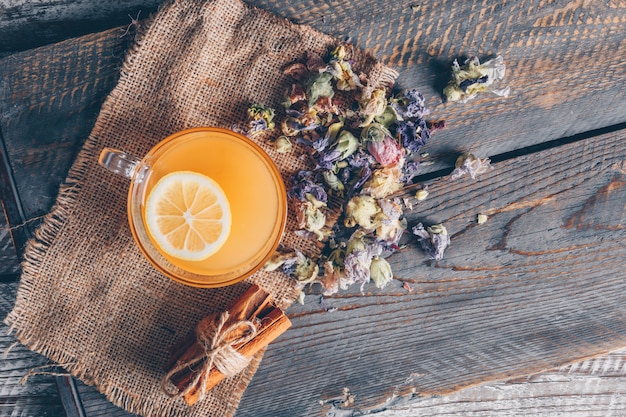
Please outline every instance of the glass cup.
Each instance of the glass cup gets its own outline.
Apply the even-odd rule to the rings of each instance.
[[[130,229],[138,246],[147,259],[160,271],[177,282],[196,287],[221,287],[241,281],[262,267],[279,245],[285,228],[287,212],[287,198],[281,175],[272,160],[259,146],[243,135],[225,129],[210,127],[200,127],[177,132],[158,143],[141,159],[118,150],[106,148],[100,154],[99,163],[112,172],[130,178],[127,206]],[[220,185],[229,202],[232,218],[231,231],[225,243],[216,253],[202,261],[186,261],[171,256],[159,250],[146,228],[145,200],[154,186],[164,175],[179,171],[194,171],[210,177]]]

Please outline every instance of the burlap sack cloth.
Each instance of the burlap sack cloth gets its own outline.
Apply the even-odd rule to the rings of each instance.
[[[282,72],[285,65],[302,59],[308,50],[323,54],[337,41],[306,26],[295,25],[269,13],[232,0],[182,0],[164,4],[152,19],[140,30],[124,64],[119,82],[105,102],[92,132],[72,167],[52,210],[27,248],[21,281],[14,309],[5,320],[20,341],[28,347],[49,357],[87,384],[93,384],[113,402],[131,412],[149,416],[232,416],[260,361],[259,354],[241,374],[225,380],[207,394],[207,398],[190,408],[180,399],[171,399],[161,392],[160,385],[169,348],[209,313],[220,311],[253,282],[267,289],[285,309],[298,295],[292,280],[281,273],[258,273],[241,284],[219,289],[197,289],[178,284],[160,274],[142,256],[131,236],[126,217],[127,179],[110,174],[96,163],[102,147],[115,147],[140,156],[171,133],[187,128],[201,126],[231,127],[245,122],[247,108],[252,103],[261,103],[279,109],[290,81]],[[354,68],[369,75],[372,84],[394,82],[395,72],[377,62],[371,55],[357,51]],[[274,160],[285,178],[304,163],[294,154],[281,155],[275,152],[266,134],[256,140]],[[294,218],[291,212],[283,244],[309,252],[315,250],[310,242],[294,235]]]

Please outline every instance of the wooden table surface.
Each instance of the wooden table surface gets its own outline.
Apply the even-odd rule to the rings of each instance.
[[[325,298],[314,292],[288,310],[294,327],[271,345],[241,403],[236,416],[507,416],[626,416],[626,224],[626,2],[620,0],[594,1],[528,0],[493,2],[342,0],[255,0],[250,3],[373,51],[377,57],[400,72],[398,86],[423,91],[433,118],[446,119],[447,128],[437,133],[425,149],[434,161],[417,180],[431,195],[407,214],[409,222],[445,223],[453,239],[443,261],[432,263],[413,245],[391,257],[396,279],[383,290],[353,288]],[[115,84],[122,61],[135,33],[131,18],[141,20],[157,9],[159,0],[97,2],[0,0],[0,192],[4,216],[0,216],[0,314],[3,318],[12,308],[19,281],[19,259],[41,216],[50,211],[59,186],[98,115],[101,104]],[[0,360],[0,416],[128,416],[93,388],[64,376],[38,375],[19,385],[24,373],[48,359],[23,348],[0,324],[0,350],[11,348]],[[507,99],[485,94],[466,104],[442,103],[441,96],[453,59],[473,54],[485,58],[499,54],[504,57],[511,94]],[[477,180],[446,178],[461,151],[491,158],[495,169]],[[486,224],[476,225],[478,213],[490,215]]]

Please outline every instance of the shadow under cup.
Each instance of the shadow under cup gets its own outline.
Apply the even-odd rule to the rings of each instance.
[[[221,287],[241,281],[260,269],[274,252],[279,244],[284,231],[287,213],[287,198],[281,175],[271,159],[260,147],[245,136],[224,129],[204,127],[186,130],[173,134],[156,145],[139,164],[133,175],[128,198],[128,213],[130,228],[139,247],[149,261],[164,274],[178,282],[195,287]],[[225,244],[214,254],[202,261],[188,261],[175,258],[159,251],[145,227],[145,201],[151,189],[164,176],[175,171],[193,171],[209,176],[220,185],[229,202],[232,218],[231,231]]]

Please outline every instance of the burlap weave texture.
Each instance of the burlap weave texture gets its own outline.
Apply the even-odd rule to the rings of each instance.
[[[93,130],[71,169],[52,210],[27,248],[16,306],[5,320],[21,342],[57,362],[86,383],[93,384],[113,402],[131,412],[147,416],[232,416],[260,361],[261,354],[241,374],[225,380],[210,392],[205,400],[190,408],[180,399],[170,399],[159,389],[168,348],[210,313],[220,311],[254,282],[268,290],[284,309],[290,305],[297,293],[294,283],[281,273],[260,272],[240,284],[218,289],[197,289],[178,284],[162,276],[143,257],[133,241],[126,218],[127,180],[107,172],[97,164],[98,154],[103,147],[119,148],[136,155],[142,155],[167,135],[186,128],[201,126],[231,127],[244,122],[248,105],[259,102],[278,109],[290,80],[281,73],[286,65],[303,58],[305,50],[323,54],[336,40],[305,26],[297,25],[234,0],[182,0],[167,2],[140,32],[126,59],[119,82],[105,102]],[[396,73],[375,60],[371,55],[357,51],[355,68],[368,74],[373,84],[392,81]],[[256,140],[274,160],[285,178],[305,163],[301,158],[276,153],[263,134]],[[311,253],[316,250],[312,243],[295,235],[295,220],[290,213],[283,244]]]

